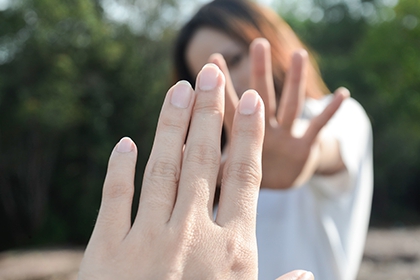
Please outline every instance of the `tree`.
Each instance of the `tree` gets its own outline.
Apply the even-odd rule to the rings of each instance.
[[[139,150],[139,170],[145,165],[149,151],[161,102],[169,84],[168,73],[169,35],[164,33],[158,41],[143,33],[133,34],[126,25],[110,22],[104,15],[102,7],[97,2],[80,0],[73,1],[27,0],[0,13],[0,20],[7,23],[0,26],[0,177],[1,224],[8,225],[1,232],[0,249],[33,244],[86,243],[91,231],[100,197],[101,187],[109,153],[120,137],[129,135],[137,142]]]
[[[418,78],[420,74],[420,37],[420,2],[415,0],[401,0],[395,8],[395,17],[391,20],[372,26],[368,31],[364,39],[355,50],[353,63],[354,77],[361,82],[354,87],[364,95],[359,97],[365,102],[366,108],[372,116],[375,140],[375,178],[376,184],[373,216],[375,220],[382,220],[386,218],[395,223],[409,223],[418,222],[420,194],[419,176],[420,172],[420,107],[420,82]]]
[[[302,22],[292,18],[290,22],[303,38],[319,55],[322,73],[331,90],[343,85],[349,88],[353,97],[361,103],[371,118],[374,135],[374,163],[375,185],[372,215],[372,225],[381,225],[409,224],[417,222],[420,215],[420,185],[420,125],[418,120],[420,112],[420,51],[420,2],[416,0],[401,0],[395,7],[377,5],[369,17],[354,17],[347,6],[341,3],[331,6],[322,6],[324,14],[332,13],[341,15],[339,21],[330,21],[335,18],[326,16],[319,22],[308,21]]]

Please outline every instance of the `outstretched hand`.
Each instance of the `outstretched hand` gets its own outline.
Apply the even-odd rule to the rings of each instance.
[[[329,141],[330,149],[336,149],[326,155],[320,155],[325,151],[320,140],[320,131],[339,108],[343,100],[349,96],[348,89],[340,88],[335,91],[333,99],[323,112],[308,123],[303,121],[298,118],[303,106],[305,99],[308,56],[306,51],[302,50],[296,51],[293,55],[290,68],[287,74],[279,104],[276,104],[275,91],[272,73],[270,45],[267,40],[260,38],[255,40],[250,47],[251,64],[250,87],[260,93],[265,105],[265,133],[262,163],[262,171],[263,177],[262,186],[269,188],[276,188],[283,189],[300,184],[307,180],[316,172],[334,173],[344,167],[339,154],[337,142]],[[220,54],[215,54],[210,57],[210,62],[217,64],[226,76],[226,101],[225,124],[229,144],[233,127],[234,113],[238,103],[238,96],[232,83],[226,63]],[[227,151],[231,148],[228,144]]]
[[[257,279],[257,252],[255,232],[256,207],[261,174],[261,155],[264,131],[264,109],[263,102],[255,91],[248,91],[242,96],[232,121],[231,150],[226,162],[220,201],[217,216],[213,219],[213,200],[220,160],[220,140],[224,111],[224,94],[225,80],[222,72],[214,65],[206,65],[199,74],[195,92],[187,82],[179,82],[168,91],[161,111],[152,151],[144,174],[142,190],[138,212],[133,224],[131,224],[131,212],[137,151],[135,144],[128,138],[121,139],[112,152],[104,185],[101,205],[94,230],[81,264],[79,279]],[[282,279],[303,279],[304,272],[296,271]]]

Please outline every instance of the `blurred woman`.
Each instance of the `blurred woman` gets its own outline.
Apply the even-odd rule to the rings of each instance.
[[[347,89],[339,88],[331,95],[320,75],[316,64],[291,28],[273,11],[246,0],[215,0],[203,6],[181,30],[175,44],[174,60],[176,80],[187,80],[194,85],[194,78],[208,61],[219,66],[226,79],[226,95],[224,125],[226,139],[223,143],[222,164],[219,176],[232,170],[223,167],[224,158],[229,154],[235,108],[242,93],[249,88],[257,90],[265,103],[265,133],[262,163],[262,181],[258,204],[257,229],[257,239],[259,259],[259,279],[273,279],[280,274],[298,268],[312,271],[317,279],[355,279],[361,259],[369,221],[373,183],[372,160],[372,136],[370,123],[361,105],[349,96]],[[225,201],[219,203],[235,203],[234,199]],[[221,193],[225,182],[221,181]]]

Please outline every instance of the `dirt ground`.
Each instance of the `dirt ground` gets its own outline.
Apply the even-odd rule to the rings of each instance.
[[[371,229],[368,234],[363,260],[359,273],[358,280],[420,280],[420,227],[415,228],[405,228],[388,230],[378,229]]]
[[[368,234],[363,260],[357,280],[420,280],[420,227],[417,228],[385,229],[371,229]],[[58,250],[18,251],[12,251],[0,253],[0,280],[76,280],[78,268],[83,254],[82,250],[68,249],[62,249]]]

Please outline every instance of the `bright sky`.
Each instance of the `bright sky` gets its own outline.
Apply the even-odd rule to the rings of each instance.
[[[257,2],[262,4],[265,5],[271,5],[273,1],[274,0],[258,0]]]
[[[101,0],[106,15],[110,20],[123,23],[127,23],[132,27],[133,31],[140,31],[144,25],[149,11],[158,7],[160,1],[140,0]],[[298,19],[303,21],[309,19],[315,22],[322,20],[324,16],[324,11],[317,7],[314,0],[254,0],[257,2],[264,5],[270,6],[281,13],[283,15],[291,13]],[[166,7],[161,9],[160,13],[163,25],[181,24],[190,18],[193,13],[202,5],[212,0],[176,0],[181,9],[177,10]],[[323,0],[323,3],[333,5],[339,3],[345,3],[349,9],[350,14],[354,17],[357,18],[362,16],[366,18],[374,18],[376,10],[373,3],[360,0]],[[20,0],[0,0],[0,11],[6,10],[14,4],[18,3]],[[394,7],[398,2],[398,0],[375,0],[374,3],[383,6]],[[151,35],[161,33],[158,26],[155,30],[151,30]],[[388,20],[393,18],[390,12]],[[131,5],[134,1],[136,5]]]
[[[107,17],[113,21],[129,23],[135,32],[136,26],[141,28],[142,24],[142,17],[141,16],[142,12],[147,11],[147,8],[153,6],[156,2],[145,0],[137,0],[137,6],[130,5],[131,1],[117,0],[102,0],[102,4],[104,8]],[[185,21],[201,6],[205,3],[209,2],[211,0],[177,0],[179,7],[182,7],[175,15],[173,10],[163,10],[160,12],[163,19],[172,23],[176,22],[181,23]],[[271,0],[255,0],[259,3],[266,5],[270,5],[275,1]],[[311,0],[298,0],[301,1],[313,1]],[[9,0],[0,0],[0,1],[11,1]],[[294,0],[287,0],[286,1],[296,1]],[[285,0],[279,0],[281,2]]]
[[[2,11],[6,10],[9,6],[9,1],[11,0],[0,0],[0,11]]]

